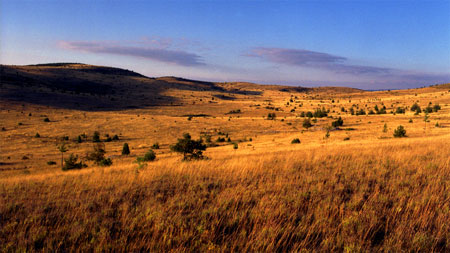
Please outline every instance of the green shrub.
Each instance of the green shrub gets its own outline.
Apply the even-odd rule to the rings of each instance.
[[[300,139],[298,138],[294,138],[291,142],[291,144],[297,144],[301,143]]]
[[[50,122],[49,118],[47,117],[42,121],[46,122]]]
[[[158,142],[154,143],[151,147],[153,149],[159,149],[160,147]]]
[[[238,144],[236,143],[233,144],[233,149],[238,149]]]
[[[398,114],[404,114],[405,113],[405,109],[401,107],[397,107],[395,112]]]
[[[36,133],[35,138],[40,138],[41,137],[39,133]]]
[[[123,146],[122,151],[122,155],[129,155],[130,153],[130,151],[128,143],[124,143]]]
[[[93,135],[93,142],[100,142],[100,133],[97,131],[95,131]]]
[[[311,126],[312,128],[312,126],[311,122],[309,118],[306,119],[305,118],[302,124],[303,127],[307,129],[309,129]]]
[[[275,120],[276,118],[276,114],[274,113],[268,113],[267,119],[270,120]]]
[[[112,138],[113,141],[119,140],[119,139],[118,135],[114,135]]]
[[[340,116],[337,120],[332,122],[332,126],[336,128],[336,127],[343,126],[343,121],[341,117]]]
[[[143,157],[137,157],[137,161],[138,163],[142,162],[153,161],[156,159],[156,155],[154,151],[151,148],[149,151],[145,153]]]
[[[410,107],[412,108],[409,110],[414,111],[417,113],[420,113],[422,111],[420,107],[417,103],[415,103]]]
[[[393,136],[397,138],[406,137],[406,132],[405,128],[401,125],[397,127],[398,128],[394,130],[394,132]]]
[[[56,165],[56,162],[54,161],[47,161],[47,165]]]
[[[63,160],[65,161],[63,168],[62,166],[62,170],[64,171],[76,169],[80,169],[87,166],[80,161],[81,162],[77,162],[78,158],[78,156],[73,154],[69,154],[71,155],[67,158]]]
[[[191,135],[190,137],[189,133],[185,133],[181,139],[178,139],[178,142],[170,146],[170,149],[175,152],[182,153],[183,155],[183,160],[201,159],[205,158],[203,156],[203,151],[206,150],[206,145],[203,144],[203,140],[202,139],[196,140],[192,140]]]

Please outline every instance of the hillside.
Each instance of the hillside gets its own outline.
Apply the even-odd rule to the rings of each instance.
[[[130,108],[142,108],[151,106],[177,104],[181,98],[174,96],[166,96],[167,90],[184,90],[217,92],[216,96],[226,98],[231,94],[250,95],[259,95],[266,90],[278,90],[288,92],[330,91],[337,92],[360,92],[356,89],[346,88],[308,88],[272,85],[262,85],[250,83],[234,82],[220,83],[191,80],[175,77],[168,77],[150,78],[131,71],[117,68],[98,66],[76,63],[52,63],[23,66],[14,66],[0,65],[0,81],[1,88],[0,99],[4,100],[30,103],[61,108],[98,111],[105,110],[118,110]]]

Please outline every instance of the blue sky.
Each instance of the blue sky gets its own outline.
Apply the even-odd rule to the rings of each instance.
[[[0,63],[18,65],[51,62],[78,62],[119,67],[133,70],[149,76],[163,76],[168,75],[212,81],[245,81],[306,86],[347,86],[368,89],[390,89],[422,86],[437,83],[450,82],[450,1],[291,1],[87,1],[38,1],[0,0]]]

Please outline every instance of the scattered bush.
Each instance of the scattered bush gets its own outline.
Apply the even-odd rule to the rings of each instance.
[[[99,142],[93,145],[93,152],[92,152],[86,155],[87,159],[95,162],[95,164],[102,166],[108,166],[112,164],[112,162],[110,158],[105,158],[105,154],[106,152],[104,143]]]
[[[420,107],[417,103],[415,103],[411,106],[410,110],[415,112],[420,113],[422,111]]]
[[[311,122],[309,118],[306,119],[305,118],[302,124],[303,127],[307,129],[309,129],[311,126],[312,128],[312,126]]]
[[[291,144],[300,144],[301,142],[299,138],[294,138],[291,142]]]
[[[332,122],[332,126],[336,128],[336,127],[343,126],[343,121],[341,117],[340,116],[337,120]]]
[[[177,143],[170,146],[170,149],[175,152],[182,153],[183,155],[183,160],[203,159],[203,151],[206,150],[206,145],[203,144],[203,140],[202,139],[196,140],[192,140],[191,135],[190,137],[189,133],[184,133],[183,138],[179,139]]]
[[[47,161],[47,165],[56,165],[56,162],[54,161]]]
[[[71,155],[67,158],[63,160],[65,161],[63,168],[62,166],[62,170],[64,171],[76,169],[80,169],[84,167],[88,167],[86,165],[81,162],[83,161],[77,162],[78,158],[78,156],[73,154],[69,154]]]
[[[93,142],[100,142],[100,133],[97,131],[95,131],[93,135]]]
[[[46,122],[50,122],[49,118],[47,117],[42,121]]]
[[[398,128],[394,130],[394,132],[393,136],[397,138],[406,137],[406,132],[405,128],[401,125],[397,127]]]
[[[151,148],[149,151],[145,153],[143,157],[137,157],[137,162],[139,163],[143,162],[154,161],[156,159],[156,155],[154,151]]]
[[[122,155],[129,155],[130,153],[130,151],[128,143],[124,143],[123,146],[122,151]]]
[[[159,149],[160,147],[158,142],[154,143],[151,147],[153,149]]]
[[[267,119],[270,120],[275,120],[276,118],[276,114],[274,113],[268,113]]]
[[[112,138],[113,141],[119,140],[119,139],[118,135],[114,135]]]
[[[433,106],[433,112],[438,112],[441,108],[442,107],[438,104],[437,104]]]
[[[36,133],[35,136],[35,138],[40,138],[41,137],[39,133]]]
[[[321,108],[323,109],[317,108],[319,109],[316,109],[313,115],[314,117],[318,118],[327,117],[328,115],[326,110],[324,109],[326,108]]]
[[[398,114],[404,114],[405,113],[405,109],[401,107],[397,107],[395,112]]]

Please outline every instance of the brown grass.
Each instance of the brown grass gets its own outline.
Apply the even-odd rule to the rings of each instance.
[[[442,87],[395,91],[368,92],[342,89],[318,89],[301,92],[293,90],[281,91],[276,87],[242,83],[215,84],[227,91],[176,89],[177,85],[185,84],[195,87],[195,82],[182,80],[168,88],[159,90],[161,96],[174,98],[179,104],[110,111],[83,111],[10,101],[0,103],[1,126],[6,131],[0,131],[0,251],[230,251],[350,251],[450,251],[450,92]],[[67,157],[71,152],[82,157],[92,148],[92,141],[77,143],[75,138],[84,132],[91,138],[94,131],[100,131],[103,140],[105,134],[119,135],[120,140],[106,143],[106,155],[113,159],[113,167],[98,167],[88,161],[89,168],[65,172],[59,168],[60,155],[56,146],[63,136],[69,136]],[[214,141],[222,131],[239,144],[237,151],[228,142],[206,149],[207,161],[182,162],[180,156],[171,152],[168,146],[187,131],[196,138],[205,133],[211,134]],[[397,106],[410,107],[416,100],[423,109],[430,102],[441,105],[442,110],[431,114],[425,130],[424,114],[416,115],[409,110],[404,114],[390,114]],[[321,107],[329,109],[331,118],[319,118],[310,130],[303,129],[299,113]],[[384,103],[389,114],[356,116],[340,111],[341,107],[348,109],[354,104],[367,110]],[[162,149],[156,150],[157,160],[140,169],[134,161],[158,141]],[[329,138],[324,138],[327,126],[339,116],[344,119],[342,130],[331,131]],[[399,124],[406,128],[408,138],[393,138],[392,133]],[[123,142],[130,143],[131,156],[120,156]],[[262,93],[246,94],[233,91],[234,88]],[[265,119],[269,112],[278,115],[276,120]],[[293,138],[300,138],[301,144],[290,144]],[[242,111],[237,114],[226,114],[236,108]],[[197,114],[204,114],[209,116],[188,118]],[[47,165],[47,161],[56,161],[58,165]],[[90,72],[82,75],[102,77]],[[388,127],[386,134],[382,131],[385,123]],[[161,78],[166,83],[174,78]],[[52,122],[42,122],[46,116]],[[37,131],[41,138],[34,138]]]

